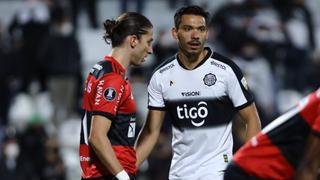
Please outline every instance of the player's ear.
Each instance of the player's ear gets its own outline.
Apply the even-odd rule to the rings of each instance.
[[[138,37],[135,35],[130,35],[129,38],[130,47],[133,48],[135,48],[138,43]]]
[[[171,30],[171,31],[173,38],[177,40],[178,38],[178,33],[177,35],[178,31],[177,33],[178,29],[175,27],[174,26]]]

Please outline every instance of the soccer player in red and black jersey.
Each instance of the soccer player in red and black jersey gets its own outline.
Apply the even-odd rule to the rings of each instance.
[[[263,129],[258,135],[254,137],[243,146],[238,151],[234,156],[226,171],[224,178],[226,180],[278,179],[276,180],[300,179],[315,180],[317,175],[317,170],[320,165],[320,88],[318,90],[310,94],[299,102],[299,104],[275,120]]]
[[[146,17],[140,14],[132,12],[128,12],[123,14],[116,19],[107,19],[104,23],[105,32],[104,39],[112,45],[112,53],[93,66],[87,78],[84,93],[84,105],[83,103],[84,114],[81,126],[80,150],[80,162],[82,170],[82,179],[109,180],[113,179],[124,180],[134,179],[136,172],[136,153],[134,149],[135,135],[135,115],[136,109],[129,82],[126,74],[126,70],[131,65],[139,65],[143,63],[148,54],[153,52],[151,44],[153,40],[153,25]]]

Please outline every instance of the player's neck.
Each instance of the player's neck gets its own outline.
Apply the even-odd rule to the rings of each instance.
[[[195,68],[198,64],[202,62],[202,61],[206,56],[208,52],[208,51],[204,49],[201,53],[197,54],[191,54],[181,51],[178,54],[179,58],[181,62],[187,69],[191,70]]]
[[[125,69],[127,69],[129,67],[130,61],[130,53],[126,53],[128,52],[121,48],[113,48],[111,54],[112,57]]]

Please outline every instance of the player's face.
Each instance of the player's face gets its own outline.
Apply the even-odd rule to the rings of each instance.
[[[135,48],[131,62],[132,65],[141,65],[145,60],[145,59],[148,55],[153,53],[152,45],[153,37],[153,29],[152,28],[148,29],[148,34],[143,34],[138,41],[137,45]]]
[[[185,53],[193,55],[198,54],[199,54],[203,51],[205,43],[208,38],[208,30],[206,24],[205,18],[201,16],[197,15],[183,15],[181,19],[181,22],[178,29],[174,28],[172,30],[173,37],[178,40],[179,48],[179,49]]]

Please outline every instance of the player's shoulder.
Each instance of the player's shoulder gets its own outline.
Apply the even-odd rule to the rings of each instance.
[[[232,69],[237,69],[239,68],[234,61],[230,58],[219,53],[215,51],[214,51],[211,56],[211,60],[212,59],[214,60],[210,63],[217,66],[223,69],[227,69],[229,67]]]
[[[300,99],[299,105],[302,107],[307,106],[309,104],[314,104],[318,107],[316,108],[320,108],[320,88],[312,92],[307,95],[301,100]]]
[[[126,77],[122,77],[125,75],[122,76],[121,70],[119,70],[115,64],[111,61],[102,60],[93,65],[91,69],[90,70],[90,74],[96,78],[94,79],[102,79],[100,78],[107,76],[105,75],[112,76],[114,77],[112,78],[121,78],[126,79]]]
[[[155,68],[152,74],[153,75],[158,74],[162,74],[166,72],[171,69],[175,68],[175,66],[176,66],[174,62],[176,61],[176,55],[173,56],[168,58],[164,61],[158,66]]]
[[[241,77],[242,76],[242,72],[238,65],[230,58],[219,53],[215,51],[214,51],[211,56],[211,65],[214,65],[221,69],[228,71],[231,71],[235,73],[237,77]]]

